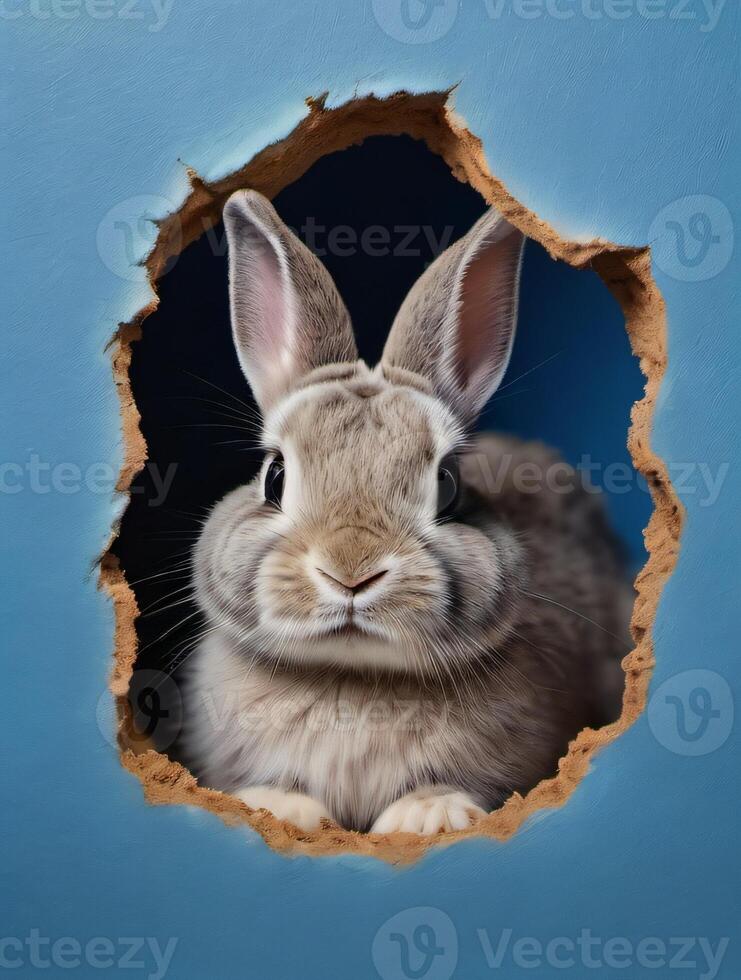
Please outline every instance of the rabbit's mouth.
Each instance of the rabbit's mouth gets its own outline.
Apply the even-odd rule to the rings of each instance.
[[[373,630],[368,627],[361,616],[357,615],[357,611],[350,607],[345,617],[341,622],[334,621],[328,624],[319,634],[319,639],[334,639],[346,641],[371,638],[379,639],[378,629]]]
[[[334,638],[342,640],[350,640],[369,635],[363,628],[353,621],[348,621],[347,623],[329,628],[325,635],[327,638]]]
[[[393,663],[398,658],[389,652],[393,647],[392,637],[376,624],[370,625],[361,617],[349,612],[346,618],[316,625],[311,631],[311,636],[304,648],[304,653],[322,658],[327,657],[334,662],[345,663],[348,655],[355,661],[359,655],[367,655],[372,663],[376,663],[379,657],[385,661],[390,655]]]

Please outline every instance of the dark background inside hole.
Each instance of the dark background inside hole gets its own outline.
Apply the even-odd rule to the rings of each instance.
[[[189,598],[186,561],[201,521],[214,501],[255,474],[260,462],[254,427],[240,418],[255,411],[250,392],[238,366],[230,335],[224,229],[220,224],[189,246],[159,283],[160,306],[144,323],[142,340],[133,346],[131,382],[149,452],[149,464],[136,479],[115,548],[143,614],[138,620],[139,668],[169,669],[186,656],[202,624]],[[395,313],[408,290],[436,253],[434,243],[449,244],[467,231],[486,206],[479,194],[453,177],[445,163],[419,142],[406,137],[373,137],[356,147],[324,157],[301,179],[281,192],[273,202],[283,219],[315,248],[334,278],[353,318],[360,354],[370,363],[376,363]],[[603,469],[592,473],[593,482],[632,470],[625,442],[631,404],[642,394],[642,376],[630,352],[621,310],[595,273],[553,262],[539,245],[528,242],[523,272],[518,332],[513,357],[502,386],[485,413],[480,425],[547,441],[576,465],[586,456]],[[635,479],[612,481],[622,489],[604,495],[613,521],[634,569],[644,561],[642,532],[651,509],[645,486]],[[153,474],[163,478],[169,471],[175,475],[163,502]]]

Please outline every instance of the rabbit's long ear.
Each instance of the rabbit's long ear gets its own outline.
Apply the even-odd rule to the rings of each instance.
[[[354,361],[358,357],[349,315],[330,276],[323,265],[281,220],[270,202],[256,191],[238,191],[229,198],[223,211],[229,249],[229,285],[233,336],[240,363],[261,409],[266,411],[303,376],[314,368],[332,363]]]
[[[411,371],[428,378],[439,396],[455,409],[466,423],[473,421],[502,380],[510,357],[516,325],[518,291],[524,236],[490,208],[467,234],[436,259],[415,284],[405,299],[393,324],[383,355],[382,364]]]

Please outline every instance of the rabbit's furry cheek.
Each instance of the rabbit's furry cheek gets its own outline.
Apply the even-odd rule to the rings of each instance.
[[[271,516],[264,504],[260,487],[255,482],[231,492],[212,511],[196,546],[193,562],[193,575],[196,600],[212,625],[238,640],[256,628],[259,620],[257,596],[257,575],[264,553],[271,547],[274,535],[271,525]]]

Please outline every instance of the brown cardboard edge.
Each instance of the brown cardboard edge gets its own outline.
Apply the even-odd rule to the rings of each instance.
[[[542,244],[552,256],[576,267],[593,267],[622,306],[630,342],[646,379],[645,396],[632,407],[628,444],[635,467],[648,481],[654,509],[644,536],[649,557],[636,580],[636,596],[631,625],[635,646],[623,661],[627,682],[620,719],[598,731],[586,729],[573,740],[554,777],[543,780],[524,797],[518,794],[467,830],[428,837],[397,833],[385,835],[350,832],[328,822],[315,832],[304,832],[264,811],[254,811],[232,796],[202,787],[182,765],[151,749],[139,751],[127,740],[126,696],[136,656],[136,598],[109,549],[100,560],[100,585],[113,600],[115,613],[114,664],[109,685],[118,705],[121,761],[142,783],[146,800],[152,804],[191,804],[213,812],[229,825],[249,824],[278,852],[317,855],[356,853],[399,864],[416,860],[429,849],[480,836],[508,840],[537,810],[562,806],[585,775],[595,754],[628,729],[645,707],[654,660],[651,633],[660,594],[677,561],[683,512],[663,461],[652,451],[650,437],[652,417],[667,358],[665,305],[651,274],[649,249],[624,248],[605,241],[569,242],[509,194],[503,183],[489,173],[481,141],[463,126],[451,109],[449,91],[415,95],[402,91],[382,100],[369,95],[327,110],[326,95],[306,101],[310,112],[287,137],[263,149],[241,169],[216,182],[207,182],[188,169],[192,191],[179,211],[160,219],[158,239],[145,264],[153,290],[170,260],[219,220],[225,199],[237,188],[251,187],[272,198],[326,154],[349,147],[372,135],[408,135],[425,141],[431,150],[444,158],[457,178],[470,184],[528,236]],[[158,304],[156,298],[129,323],[121,325],[111,342],[113,373],[119,394],[125,455],[117,489],[126,494],[136,474],[143,468],[148,454],[128,376],[132,344],[140,337],[142,323]]]

